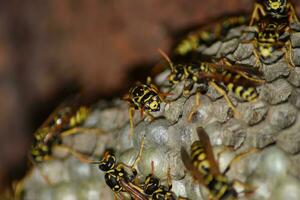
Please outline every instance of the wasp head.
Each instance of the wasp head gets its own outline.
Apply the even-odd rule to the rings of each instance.
[[[146,109],[152,112],[156,112],[160,110],[160,108],[161,100],[159,96],[153,92],[153,94],[150,98],[145,104],[145,109]]]
[[[112,150],[109,149],[105,151],[102,159],[99,163],[99,169],[103,171],[107,171],[114,168],[116,161],[115,155],[114,155]]]
[[[172,84],[176,84],[182,81],[183,81],[184,77],[184,65],[179,64],[175,66],[174,67],[174,68],[171,73],[168,77],[168,81]]]
[[[285,9],[287,2],[286,0],[264,0],[264,4],[267,10],[278,13],[280,13]]]
[[[158,178],[152,174],[150,174],[146,177],[144,185],[144,189],[145,193],[149,195],[153,194],[156,190],[158,190],[160,186],[160,182],[159,178]]]

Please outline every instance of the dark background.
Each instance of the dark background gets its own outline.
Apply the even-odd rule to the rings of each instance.
[[[90,96],[97,97],[110,97],[117,94],[122,89],[127,88],[129,81],[129,72],[146,63],[156,63],[159,59],[158,48],[168,51],[174,39],[174,35],[179,31],[197,24],[207,23],[210,19],[228,14],[244,12],[249,13],[252,7],[253,0],[174,0],[170,1],[162,0],[56,0],[40,1],[28,0],[24,1],[12,0],[0,1],[0,149],[0,190],[14,177],[22,176],[26,165],[26,154],[33,132],[59,102],[73,92],[83,91]],[[300,4],[297,2],[297,9],[300,10]]]

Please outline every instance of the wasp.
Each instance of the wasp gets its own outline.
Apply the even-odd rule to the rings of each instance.
[[[193,52],[197,52],[198,48],[202,45],[209,46],[226,35],[230,29],[239,26],[247,24],[249,20],[247,16],[239,15],[241,16],[235,16],[227,17],[221,20],[217,20],[216,22],[209,26],[201,28],[197,30],[191,32],[181,40],[180,41],[177,45],[175,45],[174,51],[175,55],[185,56],[186,55]]]
[[[142,193],[138,187],[134,187],[134,184],[132,184],[135,180],[137,176],[137,171],[135,167],[140,159],[144,145],[144,138],[141,143],[141,146],[137,156],[136,157],[131,167],[125,164],[120,162],[116,162],[116,157],[114,152],[112,149],[108,149],[104,152],[101,161],[91,162],[91,164],[98,164],[99,169],[104,172],[105,172],[104,178],[106,183],[111,189],[114,192],[115,196],[120,194],[120,192],[128,192],[133,196],[137,196],[141,199],[147,199],[145,195]]]
[[[208,189],[209,193],[209,198],[215,200],[234,200],[238,199],[238,193],[234,187],[234,184],[239,182],[237,181],[230,181],[225,175],[220,172],[218,165],[213,153],[211,144],[208,135],[202,127],[197,127],[197,133],[200,140],[194,142],[191,147],[191,152],[190,156],[182,146],[181,150],[181,154],[183,162],[186,168],[199,183],[203,185]]]
[[[88,116],[90,112],[90,107],[83,105],[79,105],[78,98],[74,98],[69,101],[64,102],[53,111],[42,125],[38,128],[34,134],[34,138],[29,151],[29,159],[33,165],[35,165],[51,159],[52,158],[52,152],[53,148],[60,148],[66,150],[82,162],[89,163],[90,161],[86,156],[68,146],[62,144],[63,137],[78,133],[78,132],[102,134],[105,133],[98,129],[86,128],[80,127],[84,122]],[[29,172],[20,180],[15,182],[13,187],[15,193],[16,199],[20,199],[22,195],[23,191],[23,187],[24,183],[31,174],[34,168],[31,168]],[[41,172],[41,174],[45,181],[51,186],[51,183],[46,175]]]
[[[254,101],[258,98],[258,93],[255,87],[265,82],[261,78],[262,74],[258,70],[248,66],[242,65],[232,65],[224,59],[218,63],[210,62],[204,62],[200,61],[189,64],[176,64],[174,65],[167,55],[161,52],[169,64],[171,71],[170,75],[168,77],[168,81],[173,85],[183,82],[184,86],[183,95],[188,96],[191,90],[196,86],[196,104],[193,110],[195,110],[200,104],[200,94],[206,94],[210,85],[212,87],[224,97],[227,102],[229,106],[234,112],[238,117],[238,113],[235,108],[235,107],[226,93],[231,92],[237,97],[242,100],[247,101]],[[189,119],[190,119],[194,112],[191,112]],[[255,78],[254,76],[258,76],[260,78]]]
[[[39,163],[51,159],[52,149],[55,146],[66,149],[67,150],[78,158],[84,159],[78,155],[81,155],[70,148],[62,145],[62,137],[69,135],[74,134],[80,131],[90,131],[93,129],[83,128],[79,128],[78,126],[82,125],[85,120],[88,116],[89,112],[90,112],[88,107],[74,104],[67,105],[66,103],[58,107],[47,119],[38,130],[34,134],[34,138],[30,150],[30,157],[35,163]]]
[[[145,194],[149,195],[151,200],[174,200],[178,199],[182,200],[186,198],[179,197],[177,198],[174,192],[170,191],[172,190],[172,183],[170,173],[170,167],[168,170],[168,186],[163,185],[161,184],[161,180],[156,176],[154,174],[154,164],[152,160],[151,165],[151,172],[150,174],[146,176],[144,183],[143,182],[142,187],[143,189]]]
[[[254,8],[252,14],[250,24],[250,26],[253,26],[255,22],[260,21],[260,18],[265,16],[268,15],[272,17],[272,18],[283,19],[288,20],[289,24],[294,21],[295,22],[300,23],[293,5],[292,4],[289,0],[257,0],[255,4],[254,3]]]
[[[154,200],[175,200],[176,198],[175,194],[171,191],[172,187],[172,185],[170,182],[168,186],[161,185],[160,180],[160,179],[152,174],[150,174],[146,177],[145,181],[144,186],[143,186],[145,194],[149,195],[152,197],[149,199]]]
[[[256,67],[259,61],[266,63],[267,59],[270,59],[276,50],[285,50],[285,58],[290,67],[291,66],[294,67],[294,64],[292,60],[291,52],[291,44],[289,36],[285,36],[285,33],[288,33],[290,29],[288,25],[284,20],[271,18],[270,16],[266,16],[258,22],[257,26],[255,26],[255,36],[252,42],[254,46],[254,54],[257,59]]]
[[[137,83],[137,84],[130,88],[129,92],[125,97],[124,95],[123,99],[129,102],[129,118],[130,122],[131,136],[133,133],[133,119],[135,110],[140,110],[142,118],[144,113],[151,118],[152,121],[155,117],[150,113],[153,112],[157,112],[161,110],[161,105],[164,100],[165,96],[169,95],[167,94],[161,93],[155,85],[151,83],[151,78],[149,77],[148,76],[146,84],[141,83]]]

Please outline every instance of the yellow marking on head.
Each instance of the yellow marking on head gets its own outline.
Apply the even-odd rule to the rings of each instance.
[[[149,106],[150,106],[150,109],[155,110],[157,109],[159,104],[158,103],[157,101],[152,101]]]
[[[281,6],[281,1],[279,0],[275,1],[273,0],[269,0],[269,2],[271,9],[275,10],[279,9],[282,5]]]
[[[265,58],[270,57],[272,54],[272,47],[268,45],[269,46],[260,46],[259,49],[260,55],[264,57]]]

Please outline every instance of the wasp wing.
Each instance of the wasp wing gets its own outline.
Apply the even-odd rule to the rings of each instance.
[[[121,179],[120,182],[121,186],[125,189],[125,191],[129,193],[132,198],[136,200],[147,200],[149,199],[148,195],[146,195],[143,191],[143,189],[137,186],[130,182],[127,182],[123,179]]]
[[[216,160],[215,159],[211,143],[209,137],[203,127],[198,127],[197,129],[197,133],[201,143],[203,146],[205,153],[207,156],[207,158],[211,166],[211,171],[213,175],[220,175],[221,173],[219,169],[219,166]]]
[[[202,174],[198,171],[196,167],[193,166],[192,161],[190,157],[184,148],[182,146],[181,151],[181,155],[183,163],[188,171],[189,171],[194,178],[195,179],[200,183],[203,184],[205,183],[203,174]]]

